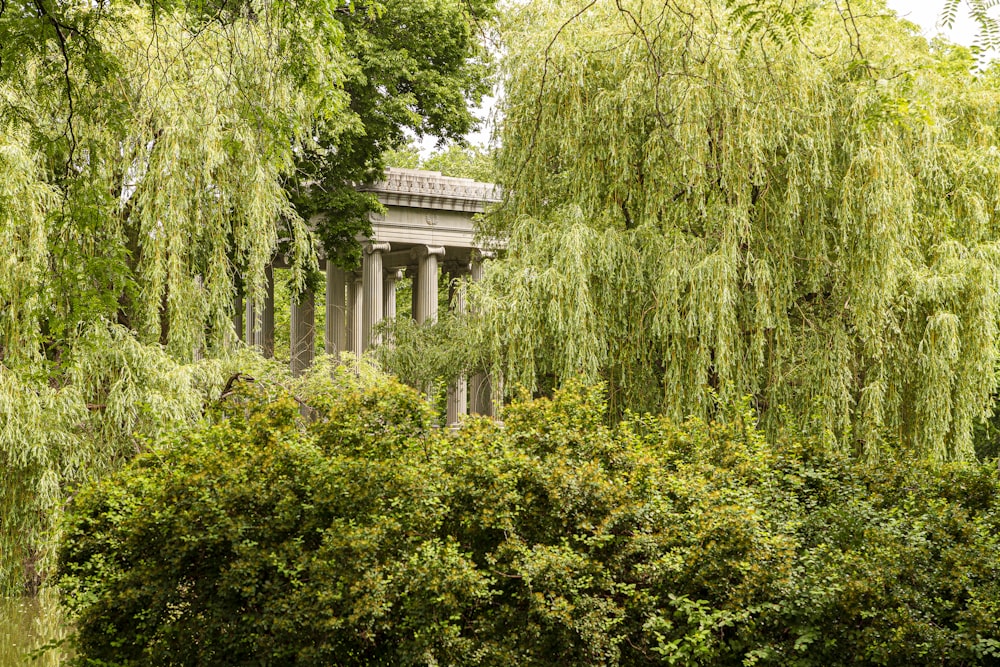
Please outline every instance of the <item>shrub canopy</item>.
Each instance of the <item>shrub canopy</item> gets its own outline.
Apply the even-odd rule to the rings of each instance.
[[[994,465],[863,467],[812,439],[786,436],[769,443],[738,411],[727,424],[631,417],[614,429],[605,426],[602,392],[574,387],[549,399],[515,402],[503,425],[475,419],[456,432],[433,428],[428,408],[415,392],[388,380],[364,388],[348,374],[331,381],[316,377],[300,396],[315,412],[303,420],[300,403],[264,388],[245,386],[222,402],[203,426],[164,438],[161,445],[76,498],[60,555],[60,584],[76,618],[79,664],[120,665],[732,665],[972,665],[1000,656],[999,479]]]

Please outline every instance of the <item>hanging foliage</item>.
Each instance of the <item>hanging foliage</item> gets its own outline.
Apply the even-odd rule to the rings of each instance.
[[[997,244],[1000,166],[996,132],[1000,99],[995,70],[975,72],[969,51],[941,43],[929,44],[879,2],[819,4],[805,12],[792,6],[698,0],[538,1],[519,9],[509,23],[499,180],[511,197],[488,221],[487,232],[508,234],[508,259],[496,265],[481,293],[487,336],[507,380],[533,387],[579,375],[608,381],[612,413],[646,409],[676,417],[712,415],[717,406],[749,395],[767,423],[775,425],[785,411],[816,419],[844,447],[877,459],[887,437],[937,459],[970,457],[972,425],[988,413],[996,379],[1000,248]]]
[[[279,251],[289,262],[289,291],[299,293],[316,273],[317,240],[303,218],[332,205],[320,196],[380,170],[380,151],[401,140],[403,126],[443,136],[463,135],[475,121],[464,102],[486,90],[488,59],[472,26],[491,17],[493,2],[366,3],[185,0],[128,3],[105,0],[12,0],[0,3],[0,471],[0,593],[38,585],[51,565],[49,549],[61,508],[81,482],[114,470],[161,432],[198,419],[208,394],[223,382],[222,361],[233,350],[235,295],[263,304],[265,267]],[[235,370],[245,371],[250,359],[241,357]],[[356,225],[342,243],[355,244]]]
[[[37,356],[38,350],[32,347],[34,329],[43,305],[37,288],[46,268],[46,246],[48,227],[45,213],[54,200],[54,191],[40,180],[37,157],[30,148],[25,129],[6,122],[0,115],[0,248],[7,250],[0,254],[0,364],[6,359],[31,358]],[[0,100],[9,92],[0,85]]]
[[[234,285],[239,278],[251,298],[262,302],[264,270],[281,238],[286,242],[294,279],[302,282],[316,262],[309,230],[290,204],[281,179],[293,169],[295,150],[310,139],[317,118],[334,134],[348,101],[341,84],[346,63],[340,26],[325,3],[286,4],[255,1],[239,5],[89,3],[4,3],[0,15],[0,464],[0,592],[36,587],[51,566],[51,546],[61,508],[78,484],[115,468],[141,450],[145,439],[200,416],[206,388],[220,384],[218,365],[185,363],[231,344]]]

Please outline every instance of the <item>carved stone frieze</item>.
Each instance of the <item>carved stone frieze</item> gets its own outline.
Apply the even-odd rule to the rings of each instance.
[[[383,205],[470,212],[475,213],[483,212],[488,204],[500,201],[500,191],[495,185],[468,179],[443,176],[440,172],[395,168],[388,168],[384,180],[358,187],[358,191],[374,193]]]

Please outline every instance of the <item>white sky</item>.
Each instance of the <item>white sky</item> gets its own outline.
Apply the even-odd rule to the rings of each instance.
[[[923,35],[929,39],[940,34],[953,42],[969,46],[974,42],[979,27],[969,15],[965,2],[961,2],[955,22],[950,30],[939,28],[938,23],[946,0],[887,0],[888,7],[896,11],[899,16],[919,25],[923,28]]]

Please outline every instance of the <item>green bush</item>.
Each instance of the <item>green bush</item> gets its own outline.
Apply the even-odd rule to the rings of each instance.
[[[886,464],[871,469],[833,453],[813,440],[788,437],[769,442],[743,418],[726,425],[635,417],[609,429],[601,391],[576,387],[542,400],[516,402],[506,410],[504,425],[473,419],[457,432],[432,427],[433,415],[414,391],[387,380],[366,388],[341,375],[303,398],[314,410],[308,419],[290,398],[243,386],[197,429],[170,437],[122,471],[77,497],[60,554],[60,583],[75,617],[80,665],[838,665],[993,664],[1000,657],[997,476],[995,466]]]

